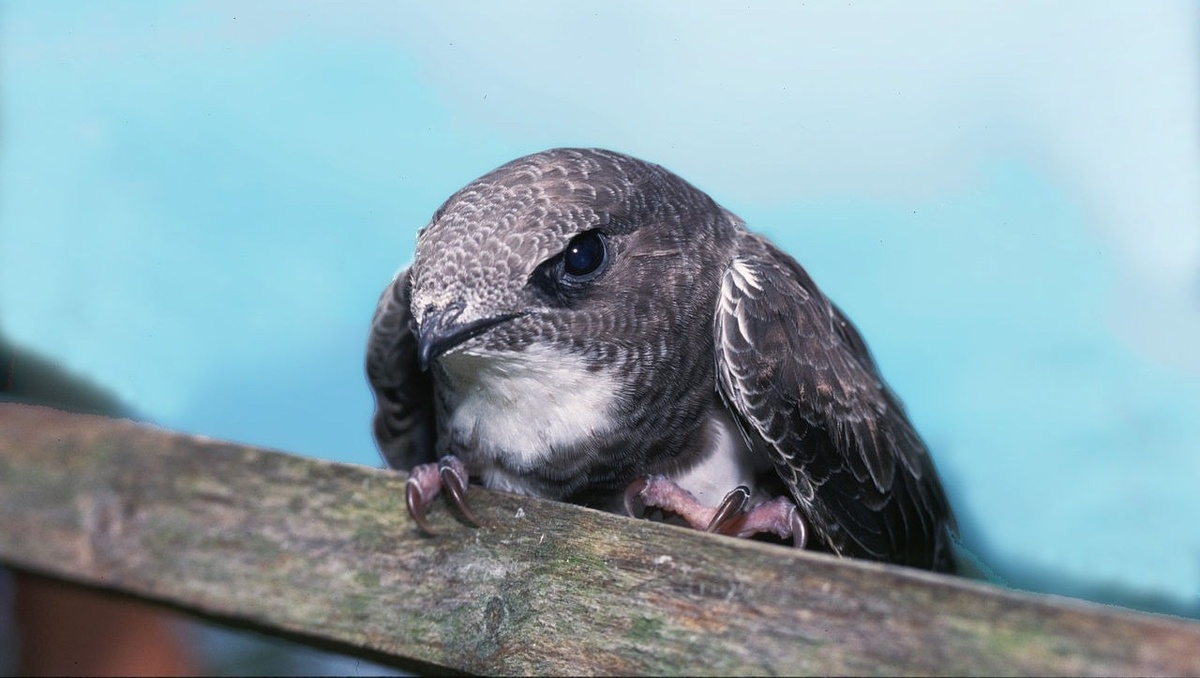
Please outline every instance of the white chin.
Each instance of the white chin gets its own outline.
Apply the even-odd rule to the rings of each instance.
[[[441,356],[449,394],[449,427],[465,439],[479,440],[486,456],[500,460],[509,468],[531,468],[551,459],[555,449],[569,449],[594,436],[603,435],[614,427],[611,415],[619,384],[608,370],[590,371],[582,358],[555,348],[535,345],[520,351],[486,354],[476,350],[464,350]],[[504,488],[520,492],[515,486]]]

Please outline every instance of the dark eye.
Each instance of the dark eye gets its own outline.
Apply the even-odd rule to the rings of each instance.
[[[584,282],[594,279],[602,272],[607,261],[607,251],[604,239],[598,231],[593,230],[575,236],[568,244],[563,253],[563,272],[576,282]]]

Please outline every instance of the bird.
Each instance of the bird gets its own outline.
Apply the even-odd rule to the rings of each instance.
[[[411,472],[405,489],[408,509],[420,529],[432,535],[426,509],[443,490],[470,523],[481,524],[466,500],[469,484],[641,516],[651,511],[709,532],[774,540],[800,548],[942,572],[955,571],[956,521],[932,459],[895,393],[886,385],[863,337],[797,261],[700,190],[663,166],[599,148],[555,148],[514,159],[451,194],[419,231],[412,263],[399,271],[378,300],[367,340],[365,370],[374,397],[373,436],[388,466]]]

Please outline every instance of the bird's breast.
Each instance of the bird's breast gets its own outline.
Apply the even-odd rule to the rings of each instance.
[[[724,407],[713,407],[705,422],[705,434],[704,442],[694,464],[679,471],[668,474],[678,485],[692,493],[700,503],[716,507],[728,492],[740,485],[748,488],[751,492],[751,504],[755,505],[772,498],[770,490],[762,481],[764,476],[771,476],[773,469],[765,455],[755,453],[749,446]]]
[[[519,351],[505,352],[461,351],[443,356],[439,386],[445,390],[447,403],[443,427],[453,440],[460,441],[467,449],[458,452],[469,457],[468,465],[477,466],[487,484],[489,476],[519,479],[521,472],[557,462],[557,456],[603,436],[615,426],[612,414],[620,386],[610,370],[591,370],[583,358],[557,348],[534,345]],[[520,491],[512,482],[503,482],[504,489]]]

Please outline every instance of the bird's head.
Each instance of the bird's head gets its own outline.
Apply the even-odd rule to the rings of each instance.
[[[663,168],[619,153],[592,149],[554,149],[517,159],[479,178],[450,197],[419,234],[412,274],[411,310],[417,325],[421,367],[443,356],[483,357],[549,344],[599,363],[624,347],[661,345],[656,336],[670,333],[689,312],[711,313],[716,280],[714,251],[726,246],[739,223],[702,192]]]

